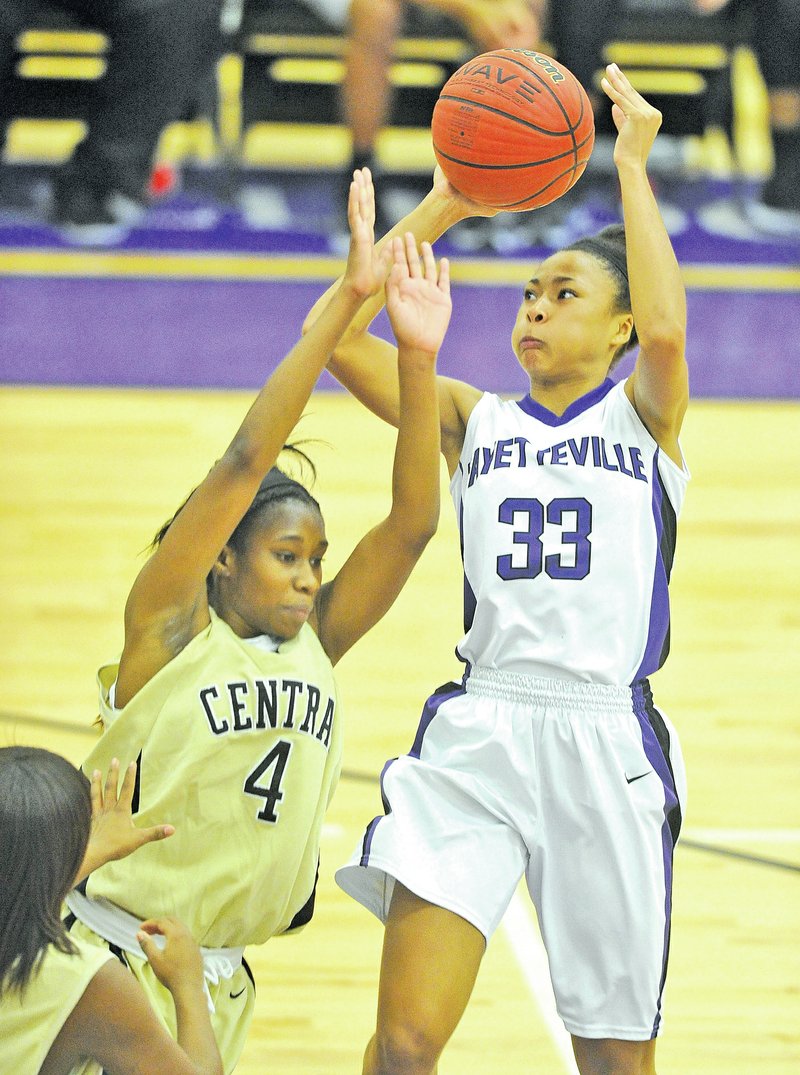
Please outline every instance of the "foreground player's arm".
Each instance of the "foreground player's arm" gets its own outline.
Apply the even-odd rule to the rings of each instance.
[[[386,267],[373,248],[374,196],[369,172],[356,172],[347,208],[352,236],[346,271],[320,318],[283,359],[260,392],[228,448],[171,523],[159,547],[141,571],[132,588],[125,610],[125,642],[117,684],[117,705],[123,705],[209,622],[205,580],[220,552],[251,503],[265,474],[273,465],[305,407],[318,378],[340,336],[364,301],[383,285]]]
[[[172,994],[175,1005],[178,1041],[173,1040],[153,1010],[141,986],[128,969],[115,958],[104,964],[91,981],[57,1036],[42,1070],[42,1075],[70,1070],[88,1057],[98,1062],[109,1075],[223,1075],[223,1066],[210,1021],[203,984],[203,970],[199,950],[185,927],[171,918],[145,924],[148,931],[140,940],[158,977]],[[167,939],[164,950],[156,948],[152,933],[159,933]]]
[[[620,177],[632,314],[639,339],[640,351],[634,371],[626,384],[626,390],[640,417],[656,441],[675,462],[681,463],[678,436],[689,398],[688,371],[685,356],[686,323],[687,319],[685,290],[676,258],[646,173],[646,161],[660,125],[662,115],[641,97],[618,68],[612,64],[607,69],[602,87],[613,103],[612,114],[618,133],[613,157]]]
[[[437,270],[430,244],[422,244],[421,259],[412,235],[393,239],[394,264],[386,288],[390,319],[398,344],[399,425],[392,477],[392,505],[388,516],[362,539],[332,582],[321,588],[317,603],[316,625],[321,642],[333,664],[382,617],[395,600],[438,525],[440,492],[440,446],[438,400],[435,369],[436,357],[450,319],[449,266],[445,259]]]
[[[119,786],[119,761],[113,758],[104,783],[100,770],[93,771],[91,782],[92,819],[90,836],[83,862],[73,884],[78,884],[96,869],[110,861],[121,859],[148,843],[166,838],[174,833],[174,827],[168,824],[139,828],[134,825],[132,810],[137,765],[133,761],[126,769],[121,789]]]
[[[384,304],[384,292],[379,292],[365,302],[338,342],[328,363],[328,369],[354,396],[376,415],[395,427],[399,424],[399,392],[397,374],[397,350],[394,345],[368,332],[368,328]],[[453,225],[467,217],[496,215],[497,210],[482,207],[459,196],[437,166],[432,188],[419,204],[378,242],[376,249],[380,251],[396,237],[410,232],[418,243],[432,243]],[[452,378],[439,377],[437,381],[439,398],[442,448],[451,473],[457,465],[468,417],[482,393],[471,385]],[[304,332],[309,330],[339,285],[337,280],[313,306],[304,323]]]

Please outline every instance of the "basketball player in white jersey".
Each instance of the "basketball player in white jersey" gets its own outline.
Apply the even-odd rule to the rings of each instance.
[[[345,276],[323,318],[296,344],[262,388],[230,446],[156,539],[156,549],[134,582],[125,610],[125,641],[120,660],[99,670],[103,736],[84,764],[85,771],[105,767],[111,757],[139,763],[134,808],[139,825],[167,820],[176,826],[174,837],[93,872],[84,888],[68,895],[73,935],[112,947],[135,973],[172,1034],[176,1032],[173,1005],[141,953],[136,934],[139,918],[173,915],[183,920],[203,949],[209,1005],[226,1073],[236,1066],[253,1010],[254,986],[242,954],[245,947],[307,923],[312,912],[324,812],[335,788],[341,764],[342,716],[332,667],[390,608],[438,524],[440,435],[434,362],[451,314],[447,263],[436,266],[430,246],[397,237],[388,253],[393,264],[386,285],[387,308],[399,348],[401,405],[389,515],[365,535],[333,579],[322,585],[322,560],[328,544],[320,508],[305,487],[274,466],[336,342],[365,299],[383,289],[389,259],[373,251],[374,193],[368,170],[354,174],[349,203],[351,243]]]
[[[461,534],[464,581],[464,634],[456,650],[465,666],[461,681],[444,686],[427,701],[411,752],[386,766],[381,780],[386,814],[373,820],[337,881],[386,923],[376,1031],[365,1052],[364,1073],[431,1073],[468,1001],[486,944],[524,875],[541,924],[558,1010],[570,1034],[581,1075],[653,1075],[669,946],[672,862],[685,792],[680,750],[673,730],[654,704],[648,681],[667,656],[669,637],[668,583],[675,542],[675,525],[688,477],[677,439],[689,396],[685,356],[686,302],[679,269],[646,175],[646,161],[662,119],[613,64],[602,81],[617,130],[614,158],[620,181],[624,223],[554,254],[532,269],[512,332],[514,353],[531,380],[529,396],[510,402],[453,379],[439,377],[442,442]],[[381,417],[397,423],[397,382],[390,345],[367,334],[375,303],[359,313],[329,367],[342,382]],[[431,241],[459,219],[488,212],[459,198],[439,174],[424,201],[396,227]],[[640,349],[632,376],[615,385],[608,372],[637,339]]]

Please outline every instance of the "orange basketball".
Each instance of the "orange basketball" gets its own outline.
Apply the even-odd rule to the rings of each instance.
[[[475,57],[456,71],[444,85],[433,111],[431,130],[435,156],[449,181],[462,195],[481,204],[507,211],[524,211],[549,204],[567,192],[583,173],[594,145],[594,121],[591,104],[583,87],[564,65],[542,53],[520,49],[499,49]]]

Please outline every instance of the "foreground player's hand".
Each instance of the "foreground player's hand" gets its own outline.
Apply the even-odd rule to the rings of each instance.
[[[438,270],[430,243],[423,242],[419,251],[413,234],[409,232],[402,237],[395,237],[391,242],[392,266],[386,285],[387,311],[399,347],[420,351],[435,355],[439,350],[449,323],[452,307],[450,292],[449,264],[446,258],[441,259]]]
[[[131,762],[126,771],[119,789],[119,763],[115,758],[111,763],[104,783],[101,771],[95,770],[91,779],[92,822],[90,836],[85,857],[76,883],[106,862],[123,858],[146,844],[167,838],[175,832],[174,826],[167,824],[143,828],[135,827],[132,812],[132,804],[136,778],[136,762]]]
[[[172,992],[182,989],[203,989],[203,963],[200,950],[186,925],[177,918],[165,916],[160,918],[147,920],[142,923],[137,934],[137,939],[156,976],[162,984]]]
[[[725,8],[728,4],[730,0],[693,0],[693,6],[701,15],[713,15]]]

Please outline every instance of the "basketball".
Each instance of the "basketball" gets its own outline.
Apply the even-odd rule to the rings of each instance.
[[[594,146],[594,120],[591,104],[582,85],[564,65],[542,53],[520,49],[500,49],[477,56],[458,69],[443,86],[433,112],[431,128],[434,153],[447,179],[462,195],[478,203],[506,211],[518,212],[545,206],[565,194],[582,175]]]

